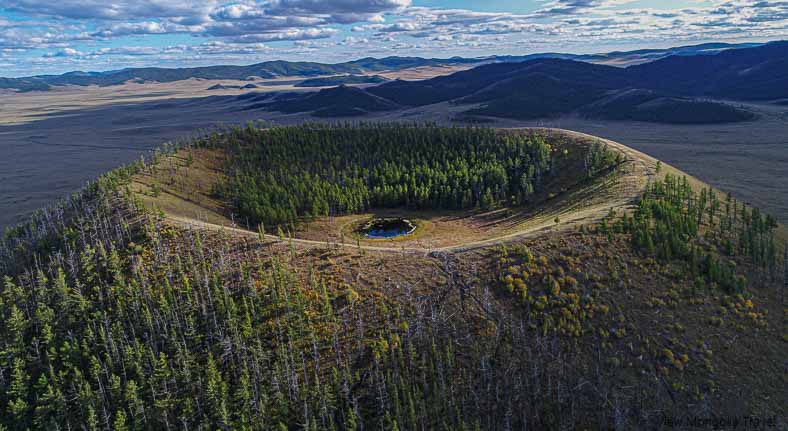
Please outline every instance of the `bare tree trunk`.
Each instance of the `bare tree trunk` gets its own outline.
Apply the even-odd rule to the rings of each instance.
[[[784,280],[782,288],[781,297],[781,305],[785,305],[785,292],[788,288],[788,241],[785,245],[784,258]]]

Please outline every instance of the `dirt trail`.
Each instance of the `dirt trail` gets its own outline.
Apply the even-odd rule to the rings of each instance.
[[[570,200],[550,211],[538,215],[514,232],[497,237],[438,248],[429,249],[423,248],[364,245],[309,240],[296,238],[280,240],[277,236],[265,235],[266,240],[288,243],[308,247],[324,247],[328,244],[333,247],[359,248],[368,251],[415,254],[428,254],[433,252],[450,253],[459,253],[537,237],[548,232],[559,232],[575,229],[581,225],[598,223],[613,210],[629,208],[641,194],[647,184],[656,177],[657,160],[638,151],[616,142],[577,132],[560,129],[519,128],[506,130],[538,130],[550,133],[560,133],[572,138],[592,142],[602,142],[625,154],[625,162],[619,168],[620,172],[612,186],[596,190],[590,198]],[[259,233],[235,227],[224,226],[181,216],[167,215],[167,221],[173,224],[189,228],[227,232],[241,236],[259,238]],[[663,165],[668,169],[673,170],[670,166]]]

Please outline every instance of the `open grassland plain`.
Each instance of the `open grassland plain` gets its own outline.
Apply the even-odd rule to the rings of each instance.
[[[107,422],[114,428],[161,429],[176,423],[190,429],[447,429],[663,429],[675,418],[757,418],[779,429],[786,426],[785,357],[788,350],[781,236],[774,219],[637,150],[586,135],[545,129],[506,131],[372,125],[357,128],[310,125],[294,128],[233,128],[154,153],[152,157],[105,175],[59,207],[51,208],[0,239],[0,316],[9,324],[0,333],[0,426],[37,429],[84,428]],[[377,215],[379,205],[384,213],[413,217],[423,232],[416,240],[454,235],[445,247],[429,250],[410,245],[333,241],[342,217]],[[503,216],[528,218],[542,207],[549,213],[551,229],[516,223]],[[386,169],[369,169],[360,155],[390,154]],[[292,178],[282,200],[270,200],[281,173]],[[446,151],[409,154],[424,139]],[[451,214],[471,213],[462,230]],[[460,169],[430,170],[431,161]],[[340,159],[332,156],[337,146],[347,150]]]

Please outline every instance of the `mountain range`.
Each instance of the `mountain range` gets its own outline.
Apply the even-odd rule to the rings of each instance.
[[[176,69],[148,68],[101,72],[73,72],[62,75],[47,75],[22,78],[0,78],[0,87],[23,91],[44,90],[60,85],[108,86],[130,82],[171,82],[194,78],[250,81],[249,85],[216,84],[209,89],[255,90],[254,79],[291,76],[303,78],[295,87],[332,87],[318,91],[256,93],[238,98],[244,110],[272,110],[287,113],[307,113],[319,117],[356,117],[441,103],[467,106],[465,117],[497,117],[527,120],[574,114],[588,118],[690,124],[735,122],[753,120],[755,115],[733,101],[777,101],[788,98],[788,41],[762,44],[713,44],[590,55],[548,53],[523,56],[499,56],[480,58],[429,59],[414,57],[367,58],[339,64],[304,62],[271,61],[248,66],[220,66]],[[388,80],[377,73],[424,67],[456,66],[466,66],[465,70],[420,81]]]
[[[372,73],[386,71],[396,71],[420,67],[438,66],[479,65],[494,63],[517,63],[537,59],[553,58],[622,66],[649,62],[671,56],[690,56],[715,54],[721,51],[752,47],[760,44],[729,44],[715,43],[660,49],[654,49],[586,55],[555,53],[545,53],[522,56],[494,56],[479,58],[466,58],[456,57],[445,59],[410,57],[367,58],[336,64],[327,64],[312,62],[269,61],[246,66],[223,65],[188,68],[131,68],[101,72],[88,72],[76,71],[58,75],[42,75],[18,78],[0,78],[0,89],[11,89],[21,91],[45,91],[54,86],[74,85],[79,86],[95,85],[100,86],[119,85],[129,81],[146,82],[171,82],[195,78],[204,79],[245,80],[293,76],[308,77]]]
[[[285,112],[302,111],[309,106],[305,101],[323,101],[325,107],[344,101],[343,112],[365,112],[365,106],[416,107],[445,102],[469,106],[468,114],[519,119],[533,119],[576,113],[590,118],[647,121],[670,123],[715,123],[745,121],[754,118],[753,114],[742,108],[718,100],[764,101],[788,98],[788,42],[776,42],[753,47],[725,50],[713,55],[674,55],[647,63],[624,68],[567,59],[541,58],[520,62],[502,62],[483,65],[472,69],[421,81],[395,81],[361,90],[342,87],[313,94],[292,95],[289,99],[270,102],[269,108]],[[317,114],[333,113],[321,108]]]
[[[368,58],[337,64],[329,64],[306,62],[270,61],[247,66],[216,66],[172,69],[164,68],[134,68],[103,72],[72,72],[61,75],[44,75],[21,78],[0,78],[0,88],[13,89],[21,91],[37,91],[46,90],[53,86],[75,85],[80,86],[96,85],[101,86],[119,85],[130,81],[167,83],[195,78],[213,80],[253,80],[257,78],[269,78],[296,76],[303,77],[312,77],[336,75],[357,74],[386,71],[394,71],[429,66],[440,66],[481,63],[479,59],[452,58],[448,59],[427,59],[415,57],[389,57],[381,59]]]
[[[630,51],[616,51],[598,54],[581,54],[543,53],[520,56],[494,56],[489,58],[494,62],[520,62],[543,58],[555,58],[581,61],[598,64],[603,64],[621,67],[647,63],[671,56],[682,56],[713,55],[725,50],[755,47],[763,44],[759,43],[745,43],[739,44],[717,43],[707,43],[696,45],[683,46],[661,49],[645,49]]]

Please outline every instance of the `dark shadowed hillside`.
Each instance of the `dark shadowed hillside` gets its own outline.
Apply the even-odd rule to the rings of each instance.
[[[675,56],[644,65],[634,66],[627,69],[632,79],[636,79],[640,87],[653,89],[677,95],[713,97],[746,100],[771,100],[788,97],[788,42],[775,42],[758,47],[727,51],[711,56]]]
[[[367,89],[368,93],[400,105],[414,107],[450,101],[462,105],[481,105],[469,110],[469,114],[520,119],[534,119],[576,113],[592,118],[686,124],[728,123],[752,120],[756,116],[742,108],[712,100],[698,98],[753,100],[788,97],[788,43],[781,42],[702,55],[690,56],[677,55],[643,65],[621,68],[557,58],[540,58],[520,63],[503,62],[485,65],[466,71],[421,81],[395,81]],[[348,99],[342,109],[349,111],[365,108],[351,105],[353,101]],[[290,101],[282,111],[299,110],[298,103]]]
[[[372,93],[404,105],[417,106],[464,98],[480,101],[489,101],[501,95],[510,95],[530,91],[541,84],[544,77],[550,77],[554,79],[595,88],[614,88],[624,75],[623,70],[607,66],[602,66],[568,60],[552,59],[542,59],[521,63],[500,63],[481,66],[474,69],[428,80],[415,82],[400,81],[387,84],[368,90]],[[472,98],[476,92],[484,92],[479,98]],[[535,83],[534,87],[530,86],[529,82]]]
[[[563,114],[578,113],[589,118],[642,121],[681,124],[702,124],[747,121],[754,118],[753,114],[743,109],[711,100],[695,100],[697,91],[682,91],[681,86],[700,87],[701,83],[691,85],[681,81],[672,86],[669,72],[661,76],[658,71],[666,66],[660,62],[652,63],[657,72],[642,73],[643,66],[627,69],[562,59],[539,59],[521,63],[495,63],[460,72],[423,81],[395,81],[367,89],[367,97],[360,99],[360,103],[367,104],[370,95],[377,96],[376,105],[385,100],[397,105],[415,107],[450,101],[460,105],[480,105],[469,110],[469,114],[518,119],[533,119],[555,117]],[[773,45],[759,48],[741,49],[724,53],[726,58],[710,61],[715,64],[725,60],[729,70],[737,70],[753,61],[747,58],[760,58],[775,50]],[[277,110],[287,112],[305,112],[318,110],[315,104],[318,99],[307,94],[275,106]],[[368,109],[364,106],[356,106],[353,97],[342,101],[342,107],[327,107],[332,116],[340,116],[341,111],[356,115]],[[731,80],[731,84],[720,83],[718,88],[746,87],[746,82]],[[776,59],[767,63],[770,70],[775,69],[782,60]],[[757,85],[769,87],[762,79]],[[704,55],[705,60],[716,56]],[[665,77],[657,81],[657,76]]]
[[[747,121],[755,118],[754,114],[731,105],[687,98],[665,97],[653,91],[647,90],[623,90],[607,96],[583,108],[580,113],[585,117],[599,119],[643,121],[676,124],[705,124]]]
[[[312,112],[314,116],[327,117],[358,116],[373,112],[387,111],[397,109],[399,106],[393,102],[374,95],[362,89],[342,85],[338,87],[323,90],[290,99],[278,100],[266,105],[270,109],[286,113],[307,112]]]
[[[480,63],[479,59],[428,59],[412,57],[389,57],[381,59],[368,58],[345,63],[329,64],[310,62],[271,61],[245,66],[226,65],[188,68],[133,68],[103,72],[72,72],[61,75],[44,75],[25,78],[0,78],[0,88],[18,89],[23,91],[36,90],[47,90],[51,86],[75,85],[80,86],[96,85],[101,86],[119,85],[129,81],[166,83],[196,78],[202,79],[243,80],[255,77],[268,78],[287,76],[318,76],[399,70],[420,67]]]
[[[467,97],[458,99],[456,103],[484,103],[483,107],[470,111],[475,114],[513,118],[525,119],[551,117],[566,112],[574,111],[604,95],[605,91],[603,87],[587,83],[581,83],[563,80],[544,73],[533,73],[525,75],[514,77],[492,85]]]
[[[325,77],[308,79],[296,84],[295,87],[324,87],[353,84],[378,84],[390,81],[386,78],[378,75],[343,75],[341,76]]]
[[[580,84],[594,88],[611,89],[642,88],[675,96],[705,96],[746,100],[775,99],[788,97],[788,42],[776,42],[757,47],[723,51],[717,55],[673,56],[647,64],[623,68],[618,68],[570,60],[552,59],[538,59],[520,63],[509,63],[486,65],[467,71],[419,82],[400,82],[385,84],[370,91],[376,94],[407,105],[418,105],[469,97],[488,86],[495,84],[499,95],[534,90],[528,86],[521,85],[533,74],[544,74],[573,85]],[[430,91],[430,95],[412,95]]]
[[[28,79],[0,78],[0,89],[13,89],[17,90],[21,92],[34,91],[44,91],[49,90],[50,86],[45,83],[34,80]]]

